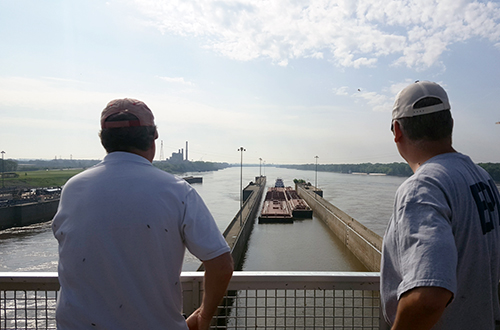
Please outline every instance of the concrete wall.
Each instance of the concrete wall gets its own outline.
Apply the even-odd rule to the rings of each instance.
[[[246,198],[242,208],[235,216],[224,232],[223,235],[231,249],[231,253],[233,258],[236,270],[240,270],[243,262],[247,247],[249,237],[252,231],[255,220],[261,204],[263,192],[265,189],[266,181],[266,177],[262,176],[263,177],[256,177],[255,183],[251,183],[246,187],[244,189],[244,195]],[[203,264],[198,270],[203,270]]]
[[[59,200],[52,200],[43,202],[26,204],[0,208],[0,230],[15,227],[20,227],[43,222],[50,221],[56,213],[59,202]]]
[[[380,271],[380,266],[382,243],[382,238],[378,235],[364,226],[341,210],[313,192],[314,187],[309,186],[297,185],[296,189],[300,197],[304,199],[309,205],[313,209],[314,215],[324,221],[331,230],[339,239],[343,241],[347,248],[371,271]]]
[[[235,269],[237,270],[241,269],[242,264],[246,251],[249,237],[252,231],[256,216],[257,216],[262,199],[263,192],[265,189],[266,177],[257,177],[254,185],[249,185],[244,189],[247,193],[247,198],[242,209],[236,215],[224,233],[226,240],[231,248],[231,252],[235,265]],[[240,212],[242,216],[242,223],[240,227]],[[249,191],[252,191],[249,196]]]

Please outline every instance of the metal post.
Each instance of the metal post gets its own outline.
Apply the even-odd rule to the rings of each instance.
[[[242,210],[243,204],[243,199],[242,180],[242,169],[243,155],[243,151],[247,151],[242,147],[241,147],[237,150],[241,152],[240,171],[240,229],[242,226],[242,218],[243,208]]]
[[[5,188],[4,183],[4,176],[5,168],[4,157],[5,151],[1,151],[2,157],[2,188]]]
[[[261,172],[262,162],[262,158],[259,158],[260,163],[259,168],[259,176],[261,177],[262,176]]]
[[[317,191],[317,174],[318,158],[320,157],[316,156],[315,155],[316,162],[315,177],[315,197],[316,199]]]

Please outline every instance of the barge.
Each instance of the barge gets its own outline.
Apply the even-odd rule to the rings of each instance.
[[[298,196],[297,192],[290,187],[285,187],[282,179],[277,179],[274,187],[270,187],[267,192],[259,219],[259,223],[293,223],[294,219],[303,219],[312,218],[312,210],[306,202]]]
[[[203,177],[199,177],[189,176],[187,177],[183,177],[184,180],[190,184],[197,183],[202,183],[203,181]]]
[[[293,218],[298,219],[305,219],[312,218],[313,212],[311,208],[303,199],[298,196],[297,191],[292,189],[290,186],[285,189],[286,196],[292,209],[292,214]]]
[[[267,191],[263,206],[261,213],[259,217],[259,223],[292,223],[293,221],[292,211],[286,198],[284,190],[286,188],[276,187],[271,187]]]

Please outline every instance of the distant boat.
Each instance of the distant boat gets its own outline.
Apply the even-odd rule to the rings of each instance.
[[[182,178],[189,183],[191,184],[194,183],[201,183],[203,182],[203,178],[201,177],[197,177],[190,176]]]

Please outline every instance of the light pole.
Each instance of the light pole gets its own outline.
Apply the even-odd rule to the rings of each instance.
[[[4,183],[4,173],[5,171],[4,166],[5,168],[4,157],[5,151],[1,151],[2,157],[2,188],[5,188]]]
[[[242,211],[243,203],[243,199],[242,180],[242,169],[243,155],[243,151],[247,151],[242,147],[241,147],[237,150],[241,152],[240,171],[240,228],[242,225],[242,215],[243,209]]]
[[[316,156],[315,157],[316,161],[315,176],[315,197],[316,199],[317,191],[317,174],[318,158],[320,157]]]
[[[261,177],[262,176],[261,172],[262,162],[262,158],[259,158],[260,163],[259,168],[259,176]]]

